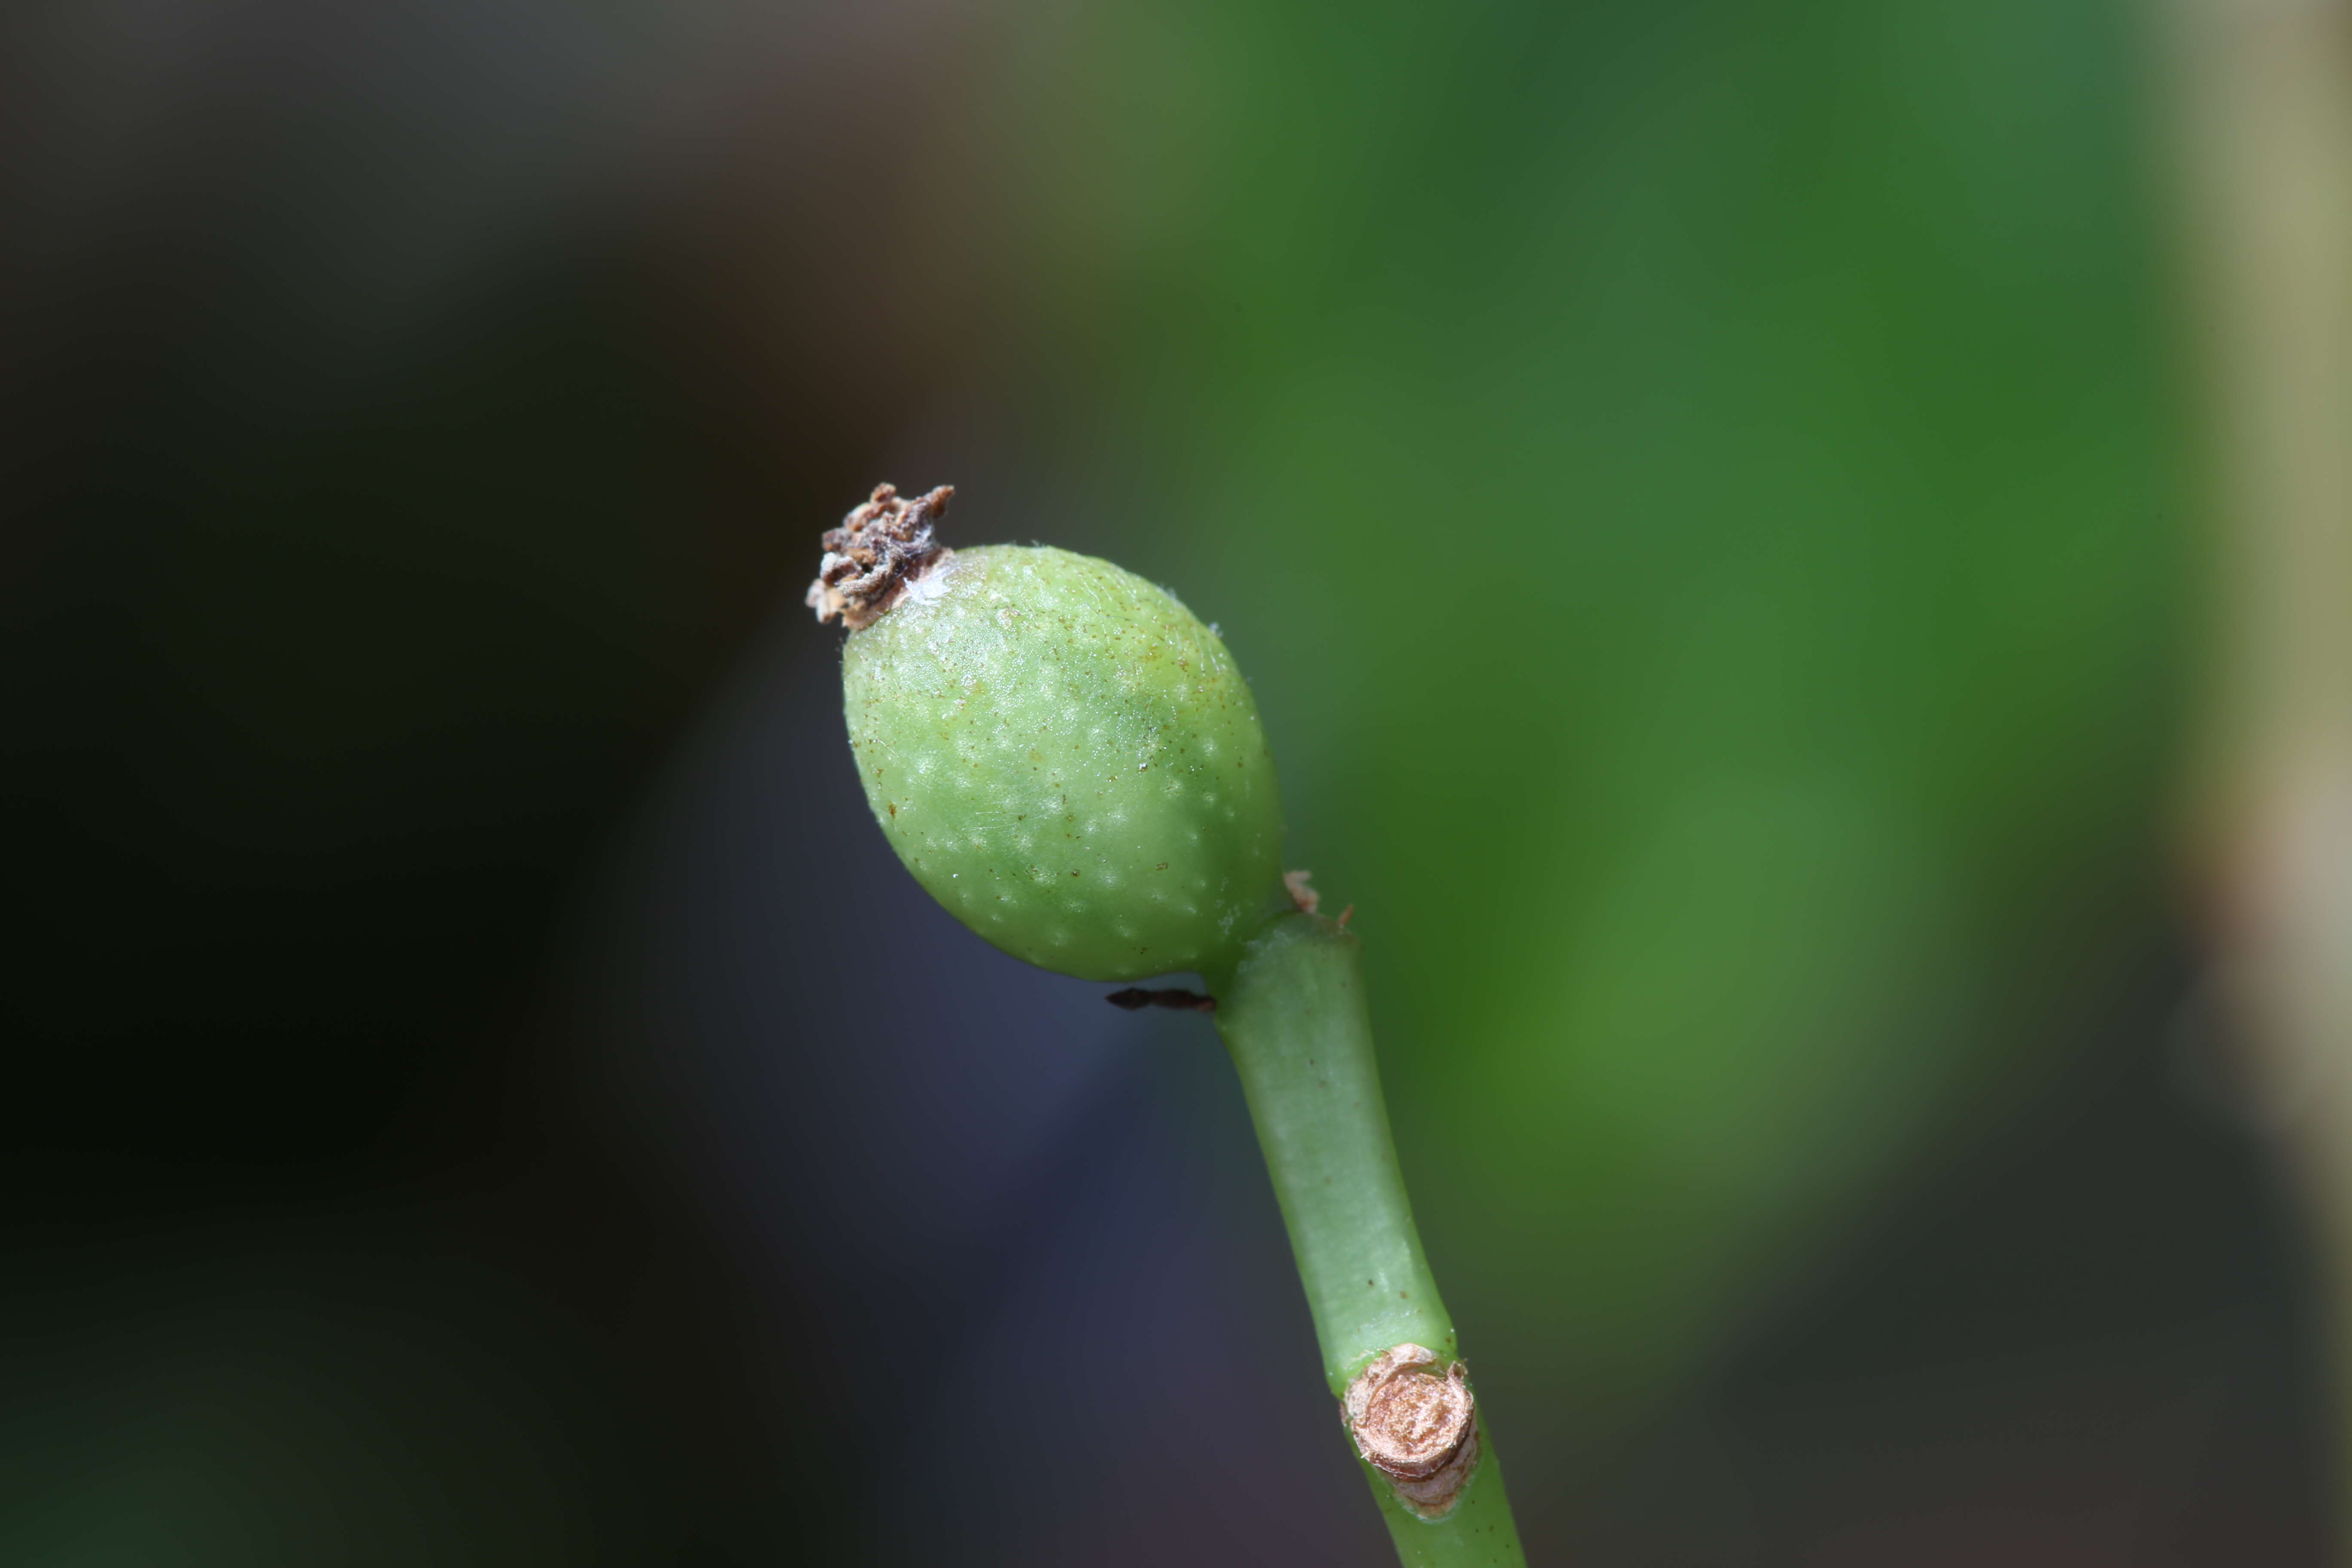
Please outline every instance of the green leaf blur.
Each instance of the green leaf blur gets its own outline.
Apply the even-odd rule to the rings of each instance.
[[[1360,912],[1400,1140],[1433,1255],[1472,1342],[1589,1413],[1649,1398],[1693,1368],[1837,1220],[1862,1217],[1918,1160],[2034,1072],[2076,1008],[2151,934],[2147,878],[2170,731],[2179,552],[2130,38],[2118,8],[2068,3],[1313,7],[1251,3],[1065,13],[1025,45],[1001,110],[1022,179],[1003,233],[1033,311],[1023,397],[1062,405],[1022,456],[1101,524],[1082,542],[1174,585],[1225,634],[1258,693],[1286,782],[1293,860]]]

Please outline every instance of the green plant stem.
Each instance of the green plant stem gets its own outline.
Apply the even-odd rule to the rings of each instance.
[[[1301,913],[1280,916],[1251,941],[1230,971],[1206,975],[1218,1002],[1216,1020],[1238,1070],[1307,1296],[1330,1389],[1336,1397],[1373,1358],[1402,1343],[1420,1344],[1450,1362],[1458,1352],[1456,1334],[1429,1271],[1406,1197],[1381,1095],[1356,939],[1328,919]],[[1472,1564],[1522,1568],[1523,1557],[1483,1409],[1479,1410],[1479,1457],[1458,1504],[1442,1521],[1424,1521],[1406,1509],[1384,1477],[1359,1458],[1407,1568]]]

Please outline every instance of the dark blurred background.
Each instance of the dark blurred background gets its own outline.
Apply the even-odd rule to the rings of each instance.
[[[960,486],[953,541],[1047,541],[1118,558],[1218,622],[1256,688],[1285,774],[1292,856],[1365,934],[1398,1142],[1538,1562],[1604,1564],[2312,1564],[2326,1555],[2311,1261],[2201,981],[2171,846],[2194,675],[2191,465],[2147,16],[2117,0],[1504,0],[1493,5],[544,5],[532,0],[31,0],[0,19],[0,763],[6,1202],[0,1215],[0,1561],[41,1568],[158,1564],[1366,1563],[1387,1551],[1338,1434],[1236,1086],[1200,1019],[1132,1016],[993,952],[924,900],[866,820],[842,741],[835,634],[800,606],[817,534],[877,480]]]

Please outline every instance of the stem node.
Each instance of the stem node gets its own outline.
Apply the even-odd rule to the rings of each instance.
[[[1349,1385],[1342,1403],[1348,1428],[1363,1459],[1388,1479],[1405,1508],[1425,1521],[1442,1518],[1453,1510],[1476,1462],[1479,1449],[1475,1400],[1466,1382],[1466,1366],[1457,1359],[1447,1365],[1438,1352],[1410,1343],[1395,1346],[1372,1361]]]

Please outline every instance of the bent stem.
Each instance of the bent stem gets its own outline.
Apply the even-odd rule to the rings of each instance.
[[[1423,1347],[1435,1371],[1419,1380],[1421,1421],[1444,1402],[1444,1371],[1457,1355],[1457,1336],[1428,1269],[1405,1194],[1381,1095],[1364,994],[1359,942],[1329,919],[1300,912],[1279,917],[1250,942],[1229,971],[1206,976],[1217,999],[1215,1017],[1239,1073],[1307,1292],[1331,1393],[1342,1397],[1372,1363],[1402,1346]],[[1359,1458],[1406,1568],[1523,1568],[1524,1560],[1484,1412],[1471,1405],[1475,1448],[1463,1445],[1467,1477],[1441,1477],[1439,1485],[1458,1489],[1442,1518],[1425,1518],[1359,1449]]]

